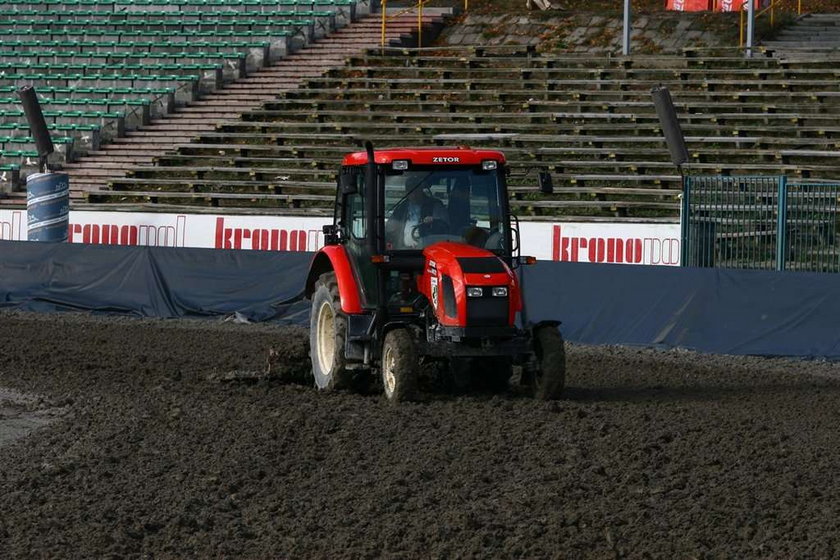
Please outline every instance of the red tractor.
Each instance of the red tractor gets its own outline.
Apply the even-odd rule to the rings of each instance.
[[[519,232],[511,221],[506,184],[506,162],[502,152],[465,148],[395,148],[376,152],[368,141],[365,151],[346,155],[339,173],[334,224],[324,227],[325,245],[312,260],[306,284],[306,296],[312,300],[310,340],[312,368],[316,386],[323,391],[346,387],[359,376],[380,374],[387,399],[395,402],[414,398],[420,366],[427,361],[441,361],[457,385],[476,378],[497,386],[506,385],[516,365],[521,367],[522,381],[532,387],[536,398],[553,399],[559,397],[565,382],[565,349],[556,321],[529,324],[516,269],[530,259],[519,256]]]

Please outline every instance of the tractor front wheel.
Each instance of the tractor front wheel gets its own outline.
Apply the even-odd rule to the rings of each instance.
[[[535,328],[533,332],[537,366],[534,378],[534,397],[540,400],[554,400],[560,397],[565,385],[566,362],[565,357],[565,346],[563,338],[556,326],[550,325],[543,325]]]
[[[347,325],[347,316],[342,312],[335,273],[326,273],[321,275],[316,283],[312,298],[310,322],[310,355],[316,388],[323,390],[333,390],[346,387],[349,374],[346,370],[345,345]]]
[[[384,391],[387,400],[394,403],[410,400],[416,397],[419,360],[413,338],[408,330],[403,328],[398,328],[388,332],[384,339],[382,347],[381,368]]]

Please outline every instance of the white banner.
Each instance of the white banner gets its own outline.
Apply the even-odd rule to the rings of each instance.
[[[73,243],[286,251],[315,251],[323,245],[322,226],[332,222],[331,218],[309,217],[146,213],[95,211],[70,211],[69,241]],[[678,266],[680,253],[680,224],[642,224],[558,222],[554,223],[521,221],[520,228],[523,254],[546,260],[577,262]],[[0,210],[0,240],[26,240],[26,210]]]
[[[521,229],[522,254],[531,254],[541,260],[572,262],[679,266],[680,262],[680,224],[596,223],[564,222],[560,223],[522,222]]]

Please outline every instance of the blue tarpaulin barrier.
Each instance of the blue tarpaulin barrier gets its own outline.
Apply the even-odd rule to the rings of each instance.
[[[312,254],[307,253],[234,251],[209,249],[134,247],[54,243],[0,242],[0,306],[29,310],[84,310],[165,318],[237,314],[254,321],[278,319],[294,323],[308,323],[308,304],[299,300]]]
[[[543,262],[525,268],[524,287],[530,321],[553,319],[562,321],[561,329],[567,340],[590,344],[614,344],[685,348],[710,353],[840,359],[840,283],[836,274]],[[128,247],[17,242],[0,242],[0,306],[32,310],[83,310],[159,317],[222,316],[237,313],[250,320],[308,325],[308,301],[299,299],[312,254],[300,253]]]
[[[718,269],[544,262],[526,272],[525,289],[532,320],[557,319],[562,321],[561,331],[568,340],[591,344],[618,344],[685,348],[704,352],[741,355],[791,356],[840,360],[840,278],[837,274]]]

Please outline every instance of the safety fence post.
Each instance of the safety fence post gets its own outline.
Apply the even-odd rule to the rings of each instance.
[[[681,205],[681,217],[680,221],[681,227],[681,251],[680,260],[681,266],[689,266],[688,258],[689,252],[689,231],[690,205],[692,181],[690,176],[683,176],[683,189]]]
[[[777,228],[776,251],[776,271],[782,271],[786,269],[787,226],[787,180],[786,176],[780,176],[778,182]]]

